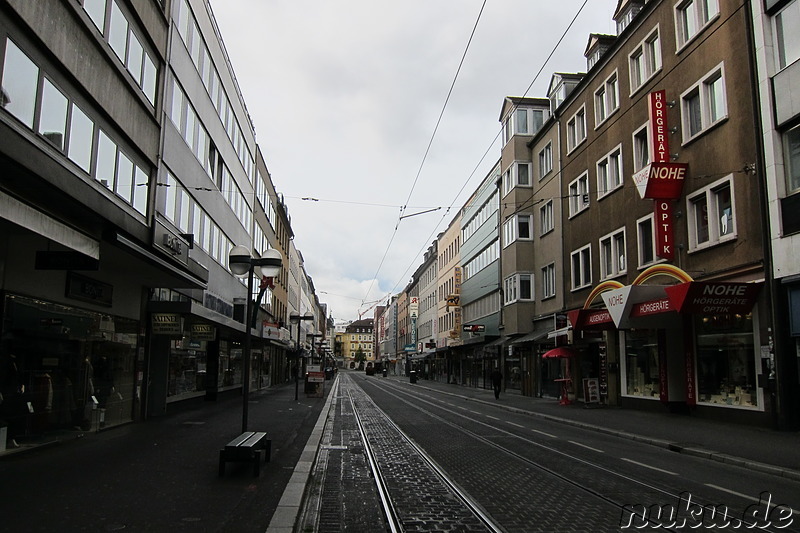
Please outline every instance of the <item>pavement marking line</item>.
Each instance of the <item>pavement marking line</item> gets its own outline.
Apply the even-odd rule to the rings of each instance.
[[[677,476],[678,474],[674,472],[662,469],[643,463],[626,458],[622,457],[621,460],[643,467],[664,473],[671,475]]]
[[[521,428],[526,428],[523,425],[508,421],[507,423],[510,425]]]
[[[761,503],[762,499],[757,498],[729,489],[714,484],[706,483],[705,485],[711,488],[717,489],[717,490],[731,494],[756,503]],[[800,510],[791,509],[793,515],[800,515]]]
[[[581,447],[600,453],[605,453],[605,451],[600,449],[595,448],[579,442],[570,440],[568,442]]]
[[[546,432],[534,429],[531,429],[531,431],[553,438],[558,438],[557,436]]]
[[[499,421],[501,420],[500,418],[490,415],[486,415],[487,417],[488,418]]]

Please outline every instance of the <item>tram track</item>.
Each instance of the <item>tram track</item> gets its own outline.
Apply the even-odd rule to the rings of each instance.
[[[410,392],[394,384],[370,382],[370,386],[375,386],[402,403],[405,407],[435,420],[437,424],[444,424],[475,441],[499,451],[521,464],[535,469],[616,509],[620,517],[620,525],[624,522],[626,511],[631,524],[636,523],[641,527],[656,527],[661,530],[678,532],[686,528],[703,527],[703,514],[684,516],[679,519],[671,520],[662,516],[654,517],[647,513],[651,510],[644,507],[633,509],[628,502],[624,502],[578,480],[526,455],[516,452],[508,446],[479,434],[464,427],[433,412],[434,408],[445,410],[448,414],[481,426],[505,437],[521,440],[527,445],[532,445],[546,452],[595,470],[599,476],[616,479],[619,484],[640,487],[641,492],[662,495],[666,500],[678,502],[683,495],[586,460],[556,447],[531,440],[524,436],[502,428],[498,424],[486,422],[478,419],[475,412],[450,409],[441,402],[425,399],[417,393]],[[740,523],[738,529],[751,529],[758,524],[733,516],[734,523]],[[696,502],[695,505],[713,507],[713,502]],[[761,531],[778,531],[774,529],[761,527]],[[491,421],[498,418],[486,415]],[[699,516],[700,520],[693,520],[694,516]],[[632,514],[641,510],[641,515]]]
[[[452,510],[442,509],[442,500],[450,500],[449,505],[460,505],[474,519],[464,526],[470,531],[485,531],[493,533],[505,532],[504,528],[494,522],[491,518],[464,490],[460,488],[434,460],[393,422],[361,388],[350,384],[346,389],[346,395],[351,404],[364,447],[368,465],[373,475],[384,515],[387,522],[387,530],[393,533],[412,529],[416,531],[425,531],[428,522],[432,530],[440,530],[441,525],[429,521],[429,517],[439,514],[452,514]],[[431,499],[427,491],[416,491],[421,497],[409,501],[407,493],[401,502],[392,493],[399,485],[391,479],[397,472],[390,468],[391,464],[374,445],[376,436],[373,430],[376,422],[386,426],[396,437],[390,437],[393,446],[403,446],[407,464],[417,462],[424,466],[449,494],[443,498]],[[365,420],[364,412],[375,417],[371,421]],[[412,468],[419,472],[420,465]],[[408,477],[407,471],[402,477]]]

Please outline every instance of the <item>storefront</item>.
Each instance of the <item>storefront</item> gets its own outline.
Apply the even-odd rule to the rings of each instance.
[[[660,402],[675,410],[720,407],[755,412],[765,412],[765,388],[770,371],[771,354],[760,333],[758,301],[763,281],[694,281],[684,272],[671,265],[661,265],[644,271],[631,286],[609,285],[597,288],[590,297],[602,296],[606,310],[584,309],[571,312],[570,317],[576,330],[605,324],[607,338],[618,346],[620,393],[623,406],[644,407],[641,402]],[[666,277],[678,284],[666,285],[645,283],[657,276]]]
[[[0,418],[6,426],[10,445],[31,443],[56,437],[60,433],[88,431],[132,421],[137,392],[136,387],[137,356],[140,345],[140,325],[138,321],[15,294],[6,294],[3,300],[3,316],[0,383],[3,400],[0,404]]]

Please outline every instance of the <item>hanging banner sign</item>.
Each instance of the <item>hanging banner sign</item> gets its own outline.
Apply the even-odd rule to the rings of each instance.
[[[654,201],[654,213],[656,244],[656,255],[661,258],[666,259],[670,261],[674,259],[674,239],[673,212],[672,201],[661,199]]]
[[[652,135],[651,152],[651,160],[655,162],[668,162],[670,157],[668,139],[668,133],[666,109],[667,105],[666,100],[666,95],[664,90],[660,90],[649,93],[648,104],[649,117]]]

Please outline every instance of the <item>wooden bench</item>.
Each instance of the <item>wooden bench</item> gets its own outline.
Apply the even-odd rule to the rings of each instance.
[[[267,439],[265,432],[244,432],[228,443],[224,448],[220,450],[219,461],[219,475],[224,476],[226,462],[252,462],[254,466],[254,476],[259,476],[262,455],[264,455],[264,462],[270,461],[271,444],[271,440]]]

